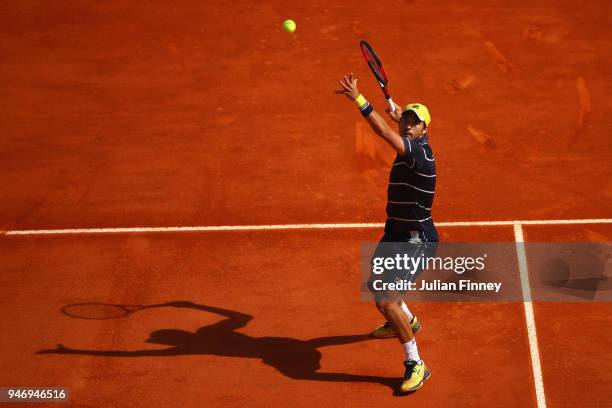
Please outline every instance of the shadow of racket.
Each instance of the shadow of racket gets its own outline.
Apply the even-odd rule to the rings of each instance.
[[[61,308],[61,312],[65,315],[70,317],[83,319],[96,320],[114,319],[118,318],[125,317],[134,312],[146,309],[160,307],[168,306],[168,303],[160,304],[138,305],[127,305],[104,303],[86,302],[84,303],[76,303],[67,305]]]

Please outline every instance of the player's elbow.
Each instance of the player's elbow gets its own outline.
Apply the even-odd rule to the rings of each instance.
[[[379,133],[379,136],[388,141],[391,140],[393,140],[394,136],[394,132],[387,126],[387,127],[382,128]]]
[[[401,157],[405,154],[405,147],[401,137],[394,132],[390,129],[388,131],[383,133],[381,136]]]

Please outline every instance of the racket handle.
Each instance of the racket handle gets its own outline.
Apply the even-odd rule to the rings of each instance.
[[[395,112],[395,104],[391,98],[390,95],[387,99],[388,104],[389,106],[390,112]]]

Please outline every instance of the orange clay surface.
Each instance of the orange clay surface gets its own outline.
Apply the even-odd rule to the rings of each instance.
[[[381,113],[385,102],[360,53],[357,41],[368,38],[382,59],[397,103],[427,103],[432,115],[431,140],[439,169],[434,216],[437,221],[611,218],[610,162],[612,51],[607,2],[536,1],[528,2],[383,1],[361,6],[351,2],[222,1],[128,2],[115,1],[7,2],[0,6],[1,87],[0,92],[0,230],[68,228],[366,222],[383,222],[387,173],[394,154],[374,137],[351,102],[333,93],[341,76],[353,71],[363,93]],[[418,336],[419,349],[433,373],[424,388],[404,398],[393,395],[403,371],[401,349],[395,340],[371,340],[363,335],[382,321],[374,306],[359,300],[359,244],[379,239],[381,229],[137,234],[0,236],[0,349],[0,386],[65,386],[71,390],[71,407],[321,406],[515,407],[537,405],[523,303],[411,303],[424,328]],[[546,399],[550,407],[608,406],[612,376],[610,303],[538,303],[534,305]],[[143,304],[187,300],[209,310],[172,307],[149,309],[111,320],[78,320],[59,313],[64,305],[80,302]],[[611,241],[609,223],[565,226],[523,226],[526,241]],[[440,227],[444,241],[515,241],[512,227]],[[295,34],[283,33],[281,22],[290,17],[298,23]],[[36,354],[62,343],[71,354]],[[160,329],[175,347],[151,338]],[[210,307],[223,308],[226,320]]]

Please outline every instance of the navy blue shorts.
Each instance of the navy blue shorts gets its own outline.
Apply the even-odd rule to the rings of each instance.
[[[418,237],[409,235],[386,232],[381,239],[370,261],[371,272],[368,282],[368,287],[378,300],[396,298],[408,291],[407,284],[416,282],[418,277],[424,269],[424,258],[435,256],[438,243],[427,240],[419,230]],[[398,256],[400,260],[400,266],[393,262],[393,266],[385,265],[383,260],[390,258],[396,260]],[[387,288],[389,283],[395,283],[397,288],[391,289]],[[381,283],[386,284],[384,289],[381,289]],[[398,288],[399,284],[404,287]]]

